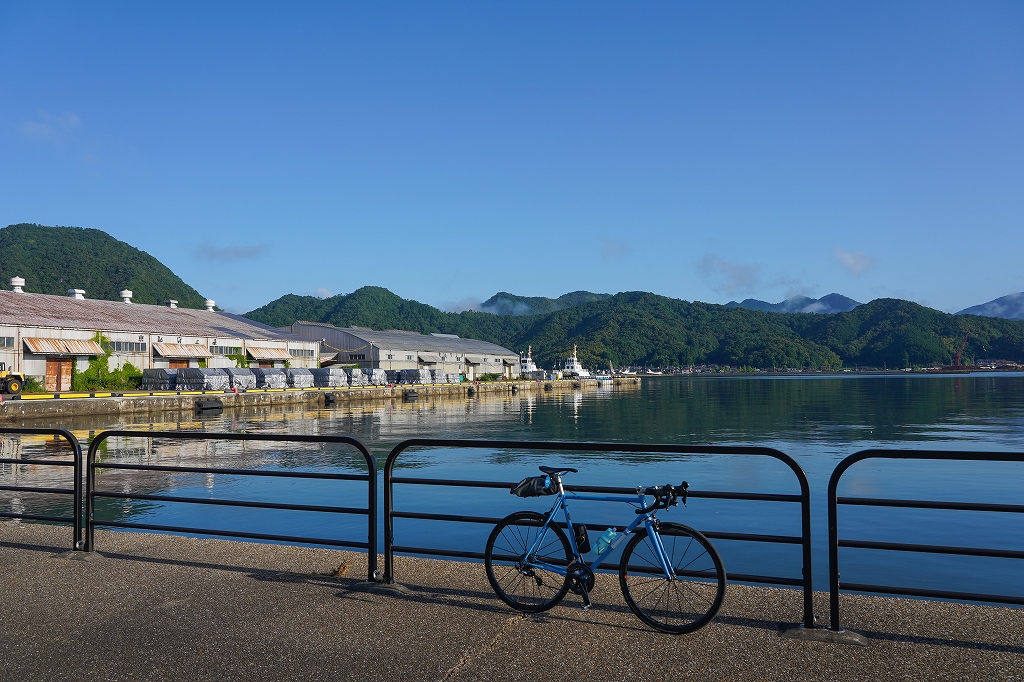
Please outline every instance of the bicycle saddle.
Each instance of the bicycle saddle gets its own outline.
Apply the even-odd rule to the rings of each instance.
[[[560,475],[566,473],[576,473],[579,471],[575,468],[561,467],[557,467],[539,466],[539,470],[544,473],[548,475]]]

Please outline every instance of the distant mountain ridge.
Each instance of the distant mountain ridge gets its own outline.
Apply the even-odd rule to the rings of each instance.
[[[728,307],[737,307],[768,312],[791,313],[808,313],[833,314],[850,311],[863,304],[843,295],[834,292],[819,299],[802,296],[796,296],[774,304],[755,299],[746,299],[739,303],[732,301],[724,305]]]
[[[22,276],[26,281],[24,291],[66,296],[69,289],[84,289],[88,298],[119,301],[119,292],[124,289],[132,290],[135,303],[161,304],[168,299],[175,299],[184,308],[204,308],[204,297],[151,255],[115,238],[100,230],[74,227],[51,227],[34,224],[16,224],[0,229],[0,283],[6,285],[13,276]]]
[[[973,358],[992,357],[1024,362],[1024,322],[973,316],[955,316],[899,299],[878,299],[845,312],[823,315],[782,313],[680,300],[645,292],[625,292],[538,315],[493,314],[477,311],[446,313],[428,305],[400,297],[381,287],[364,287],[352,293],[325,299],[308,296],[287,295],[245,315],[271,326],[284,326],[298,319],[382,329],[395,328],[428,333],[437,332],[490,341],[520,352],[532,344],[535,358],[542,366],[554,367],[578,344],[581,361],[592,367],[619,365],[684,366],[698,364],[786,368],[861,366],[899,368],[917,365],[950,365],[966,334],[968,339],[962,357],[968,365]]]
[[[1015,320],[1024,320],[1024,292],[1001,297],[985,303],[967,308],[955,314],[959,315],[974,315]]]
[[[610,298],[612,294],[597,294],[585,291],[577,291],[562,295],[555,299],[544,297],[524,297],[505,292],[499,292],[480,305],[481,311],[500,315],[524,315],[545,314],[581,304]]]

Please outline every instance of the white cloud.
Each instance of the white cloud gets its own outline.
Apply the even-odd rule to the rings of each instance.
[[[622,259],[631,254],[632,250],[630,246],[625,242],[616,240],[611,238],[606,235],[600,235],[602,255],[605,259],[614,260]]]
[[[315,290],[314,295],[319,298],[330,298],[334,296],[334,293],[329,289],[325,287],[319,287]]]
[[[442,303],[442,309],[446,312],[457,313],[467,311],[481,311],[481,302],[478,298],[468,297],[456,302]]]
[[[208,261],[226,262],[256,259],[264,254],[270,247],[266,244],[259,244],[247,246],[229,246],[219,247],[206,242],[197,246],[193,252],[197,259]]]
[[[83,124],[80,118],[76,113],[69,111],[59,114],[52,114],[44,110],[40,110],[35,118],[23,122],[19,127],[19,132],[26,137],[49,142],[56,142],[62,139],[70,137],[77,129],[81,128]]]
[[[713,288],[717,291],[732,295],[752,292],[760,281],[760,266],[755,264],[746,264],[729,262],[714,254],[708,253],[703,256],[697,265],[697,269],[700,274],[719,283]]]
[[[861,274],[873,266],[875,259],[873,256],[862,252],[847,251],[838,247],[835,251],[836,256],[842,265],[847,268],[850,272],[857,275]]]

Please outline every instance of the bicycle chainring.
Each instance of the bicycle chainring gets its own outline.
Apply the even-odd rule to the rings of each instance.
[[[592,593],[595,583],[595,576],[593,571],[587,566],[578,562],[573,562],[567,568],[567,573],[569,580],[569,589],[573,594],[582,595],[585,587],[587,594]]]

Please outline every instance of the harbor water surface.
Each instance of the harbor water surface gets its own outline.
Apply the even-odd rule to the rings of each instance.
[[[255,409],[202,418],[170,415],[161,423],[114,422],[95,417],[57,425],[72,429],[84,443],[98,431],[110,428],[172,429],[354,435],[369,445],[381,470],[389,449],[402,440],[415,437],[755,445],[775,448],[795,457],[810,479],[812,496],[815,587],[827,588],[826,497],[828,477],[841,459],[860,450],[874,447],[1024,451],[1024,374],[979,374],[948,376],[706,376],[645,378],[639,388],[618,387],[559,393],[480,394],[467,399],[345,404],[323,409]],[[400,458],[397,471],[400,476],[514,481],[536,473],[538,464],[566,465],[580,469],[566,481],[582,484],[628,486],[688,482],[693,490],[799,493],[796,479],[785,465],[772,459],[747,456],[567,453],[498,450],[413,449]],[[855,465],[843,478],[840,495],[1022,504],[1024,464],[875,460]],[[844,538],[1020,550],[1024,545],[1024,520],[1017,514],[845,507],[840,508],[840,535]],[[361,458],[346,447],[287,444],[111,439],[99,452],[103,461],[293,469],[339,472],[366,470]],[[1020,595],[1023,565],[1017,560],[842,549],[843,581]],[[97,518],[223,529],[353,539],[366,529],[364,517],[107,499],[97,501]],[[109,490],[328,505],[365,505],[365,485],[351,482],[259,480],[223,475],[161,474],[100,470],[97,487]],[[762,502],[691,499],[688,506],[663,512],[660,517],[708,531],[798,535],[799,505]],[[396,510],[499,517],[519,508],[546,509],[551,498],[518,499],[503,490],[396,485]],[[799,546],[716,540],[729,572],[800,577]],[[396,544],[482,551],[489,525],[396,519]],[[596,532],[629,522],[633,512],[629,506],[577,501],[572,516]],[[68,472],[43,467],[0,465],[0,485],[59,485]],[[30,459],[58,456],[60,449],[44,438],[4,438],[4,455]],[[59,511],[64,503],[42,495],[0,492],[0,510]]]

